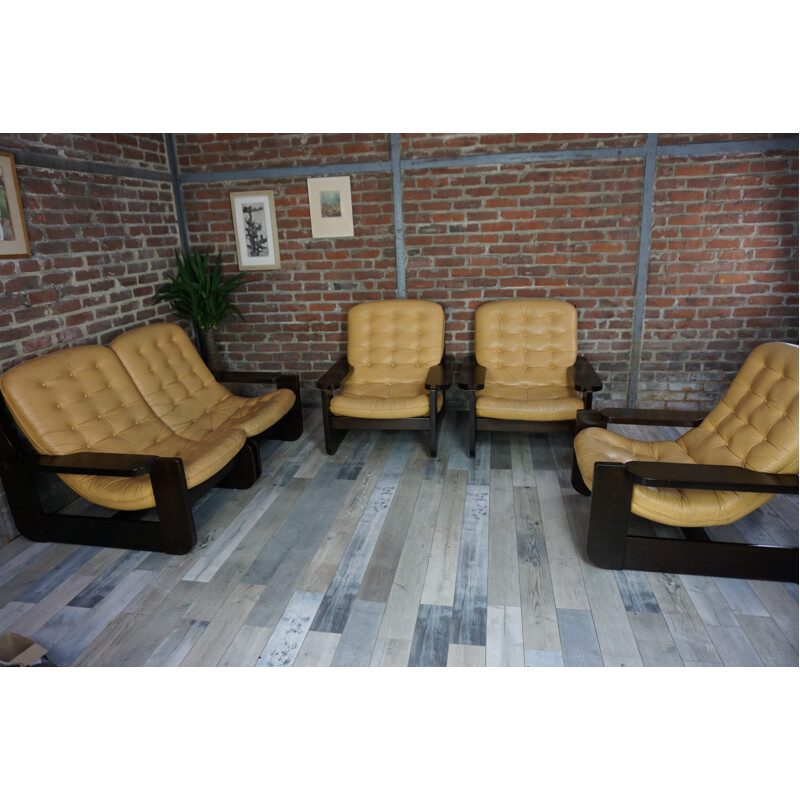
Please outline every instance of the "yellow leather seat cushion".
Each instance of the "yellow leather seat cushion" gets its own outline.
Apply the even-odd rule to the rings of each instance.
[[[429,391],[424,386],[430,368],[440,363],[444,349],[444,311],[439,304],[428,301],[403,299],[363,303],[351,308],[348,314],[348,343],[347,358],[352,370],[342,382],[341,391],[330,400],[331,413],[342,416],[377,419],[407,418],[430,415]],[[437,392],[437,411],[443,406],[443,394]]]
[[[574,419],[578,410],[584,407],[583,401],[568,378],[566,370],[575,363],[577,356],[577,310],[566,301],[546,299],[522,299],[489,302],[479,307],[475,314],[475,347],[477,363],[486,368],[485,388],[476,392],[476,416],[500,419],[553,421]]]
[[[576,436],[574,446],[578,464],[586,485],[591,489],[595,462],[653,461],[737,466],[761,472],[795,474],[798,468],[798,347],[782,343],[767,343],[756,348],[747,359],[723,398],[701,424],[673,441],[643,442],[600,428],[587,428]],[[742,518],[768,500],[773,495],[709,490],[652,488],[636,485],[633,490],[631,510],[636,514],[659,523],[689,527],[726,524]]]
[[[149,406],[174,432],[194,441],[204,441],[210,432],[231,429],[240,429],[249,437],[262,433],[282,418],[294,406],[295,394],[290,389],[281,388],[259,397],[247,398],[234,395],[218,382],[202,360],[183,329],[173,324],[159,323],[132,330],[117,337],[110,346],[120,359]]]
[[[382,383],[358,383],[350,378],[343,381],[341,392],[330,399],[330,413],[341,416],[374,419],[384,419],[407,418],[430,415],[429,393],[422,384]],[[443,399],[441,392],[437,392],[437,412],[441,410]]]
[[[52,353],[21,364],[6,372],[0,379],[0,387],[13,418],[38,453],[46,455],[65,455],[81,452],[141,454],[182,458],[189,488],[204,482],[225,466],[241,450],[246,438],[242,431],[231,430],[210,436],[202,442],[194,442],[175,434],[151,410],[114,353],[103,346],[83,346]],[[149,476],[122,478],[102,476],[60,475],[61,479],[77,493],[91,502],[114,509],[135,510],[153,507],[155,503]]]
[[[484,390],[476,391],[476,416],[496,419],[554,421],[575,419],[577,411],[584,408],[584,402],[580,396],[566,380],[566,371],[560,373],[566,382],[562,384],[538,385],[512,381],[514,376],[497,376],[498,370],[487,370]]]

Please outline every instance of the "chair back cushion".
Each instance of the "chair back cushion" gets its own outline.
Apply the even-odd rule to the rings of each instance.
[[[487,369],[487,380],[509,386],[541,386],[565,384],[565,370],[576,362],[577,354],[577,311],[569,302],[553,299],[520,299],[489,302],[479,307],[475,314],[475,354],[478,363]]]
[[[361,303],[351,308],[348,314],[348,361],[353,370],[350,379],[356,383],[372,383],[423,384],[430,368],[441,362],[444,350],[444,310],[438,303],[421,300],[399,299]]]
[[[679,438],[678,442],[696,463],[735,465],[761,472],[795,474],[798,470],[798,346],[780,342],[769,342],[756,347],[749,355],[722,399],[701,424]]]
[[[170,323],[158,323],[137,328],[122,334],[112,341],[111,347],[121,360],[139,390],[155,413],[172,429],[180,433],[194,421],[202,417],[212,408],[230,397],[231,393],[215,379],[182,328]]]
[[[114,353],[105,347],[89,345],[71,348],[38,357],[13,367],[0,378],[0,387],[11,414],[24,434],[40,454],[63,455],[90,449],[100,452],[141,453],[173,434],[168,427],[153,413]]]

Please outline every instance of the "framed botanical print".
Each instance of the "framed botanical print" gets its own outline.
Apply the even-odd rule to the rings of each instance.
[[[240,270],[276,270],[280,268],[280,259],[278,243],[274,196],[272,191],[263,190],[248,192],[231,192],[231,202],[239,265]]]
[[[353,237],[354,232],[350,182],[350,176],[342,177],[316,178],[307,178],[309,195],[310,213],[313,238]]]
[[[31,252],[23,212],[14,158],[10,153],[0,152],[0,258],[13,258],[23,256],[29,256]]]

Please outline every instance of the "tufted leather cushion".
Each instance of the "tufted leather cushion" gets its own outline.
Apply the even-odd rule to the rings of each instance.
[[[761,472],[792,474],[798,471],[798,348],[793,345],[775,342],[761,345],[750,354],[723,398],[700,425],[673,441],[640,442],[601,428],[587,428],[576,436],[574,445],[579,467],[587,486],[591,489],[594,465],[598,461],[625,462],[634,460],[726,465],[741,467]],[[631,511],[641,516],[669,525],[698,526],[727,524],[743,517],[768,500],[772,495],[702,490],[676,490],[634,486]]]
[[[577,356],[577,313],[575,307],[565,301],[548,299],[522,299],[489,302],[479,307],[475,315],[475,337],[476,361],[486,369],[485,388],[476,392],[476,416],[503,419],[553,421],[574,419],[577,411],[585,406],[567,376],[567,369],[575,363]]]
[[[296,396],[290,389],[282,388],[259,397],[249,398],[235,396],[213,377],[182,328],[174,324],[161,323],[134,329],[119,336],[109,345],[120,359],[149,406],[175,432],[194,441],[204,441],[210,432],[239,428],[249,437],[259,434],[280,420],[293,406]]]
[[[362,303],[351,308],[348,314],[348,344],[347,357],[352,370],[342,383],[341,392],[330,400],[330,409],[333,414],[352,417],[379,419],[405,418],[430,415],[429,393],[424,386],[430,368],[440,363],[444,349],[444,309],[439,305],[429,301],[404,299]],[[441,391],[437,395],[437,410],[442,408],[443,397]]]
[[[243,432],[232,430],[211,436],[202,442],[194,442],[175,434],[151,410],[114,353],[103,346],[84,346],[64,350],[36,358],[12,368],[0,377],[0,388],[13,418],[38,453],[48,455],[64,455],[81,452],[144,454],[183,459],[188,488],[200,484],[224,467],[242,447],[246,438]],[[153,507],[155,502],[149,477],[123,478],[101,476],[61,475],[61,479],[77,493],[91,502],[114,509],[133,510]]]

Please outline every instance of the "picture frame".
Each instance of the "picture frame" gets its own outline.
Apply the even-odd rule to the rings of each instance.
[[[280,270],[280,258],[276,217],[273,190],[259,190],[246,192],[234,192],[230,195],[239,266],[240,271],[247,270]]]
[[[13,154],[5,152],[0,152],[0,259],[4,259],[31,256],[31,251],[23,211],[15,163]]]
[[[354,236],[354,231],[350,181],[350,176],[339,176],[341,177],[307,178],[312,232],[312,238],[341,238]]]

